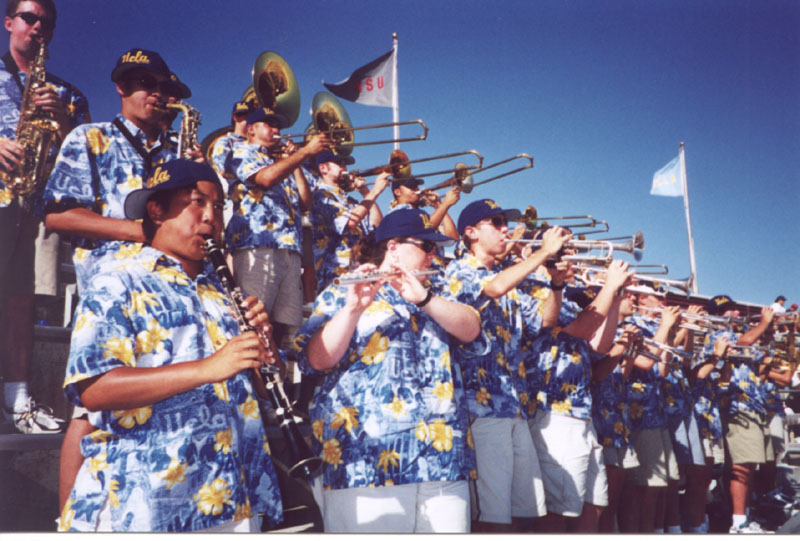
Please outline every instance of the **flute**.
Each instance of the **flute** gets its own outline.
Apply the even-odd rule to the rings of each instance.
[[[284,391],[279,379],[278,370],[272,365],[262,365],[258,373],[279,421],[290,456],[295,464],[288,470],[291,477],[309,480],[314,477],[322,464],[322,459],[313,454],[299,430],[291,403]],[[256,330],[248,323],[244,315],[246,312],[243,306],[244,296],[241,290],[235,283],[222,251],[212,237],[205,237],[204,250],[220,281],[230,302],[233,314],[242,333],[253,331],[257,333],[265,348],[270,349],[270,341],[267,335]]]
[[[365,273],[352,273],[344,274],[338,277],[334,278],[333,283],[336,285],[346,285],[373,282],[385,278],[402,275],[400,271],[376,271]],[[440,274],[440,270],[430,269],[424,270],[410,271],[415,277],[419,277]]]

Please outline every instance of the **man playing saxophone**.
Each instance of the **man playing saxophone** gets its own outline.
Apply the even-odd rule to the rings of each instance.
[[[31,73],[44,73],[44,54],[35,65],[41,45],[47,46],[52,38],[56,20],[56,10],[52,0],[9,0],[6,4],[4,25],[9,34],[9,50],[2,58],[0,69],[0,284],[0,346],[4,384],[4,413],[22,433],[59,432],[63,427],[63,421],[54,417],[48,408],[36,404],[30,397],[28,390],[29,365],[33,343],[34,292],[55,295],[55,276],[58,240],[55,235],[45,239],[33,212],[41,186],[31,171],[19,171],[20,161],[29,163],[34,156],[25,156],[24,143],[16,140],[19,127],[24,133],[31,126],[19,125],[33,115],[48,118],[51,126],[58,126],[51,134],[50,152],[45,157],[44,170],[51,166],[61,141],[73,127],[89,121],[88,101],[74,86],[46,72],[43,84],[27,85]],[[26,183],[15,189],[11,179],[22,176],[26,177]],[[51,248],[37,253],[35,246],[38,233],[44,246]],[[39,276],[50,276],[49,282],[40,283]],[[19,111],[24,101],[29,104],[28,111]],[[29,98],[23,96],[28,86]],[[23,198],[23,192],[31,192]]]

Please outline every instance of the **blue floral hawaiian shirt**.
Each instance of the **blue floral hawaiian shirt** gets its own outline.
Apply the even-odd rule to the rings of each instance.
[[[22,99],[22,91],[16,81],[14,75],[7,70],[4,64],[0,61],[0,138],[7,139],[15,139]],[[46,78],[46,85],[54,90],[65,104],[72,123],[70,129],[91,121],[87,100],[79,90],[51,73],[47,71]],[[1,179],[0,181],[0,208],[9,206],[13,198],[13,194]],[[20,82],[23,88],[27,82],[27,74],[19,72]],[[51,159],[55,158],[59,147],[55,143],[51,148]]]
[[[258,172],[274,163],[274,159],[269,156],[265,148],[257,144],[239,143],[234,146],[233,160],[236,164],[236,179],[229,188],[229,195],[233,201],[233,214],[226,228],[225,236],[229,251],[233,252],[240,249],[264,248],[284,249],[296,252],[301,252],[302,226],[302,217],[300,211],[300,201],[293,176],[289,175],[286,179],[269,188],[261,187],[250,180]]]
[[[592,418],[599,442],[606,447],[625,448],[633,445],[630,436],[630,421],[629,410],[626,398],[626,385],[621,364],[617,364],[609,375],[602,380],[591,385],[592,401]],[[623,331],[622,326],[617,326],[615,341],[619,340]]]
[[[124,202],[128,194],[143,187],[143,180],[147,175],[144,160],[113,122],[80,125],[68,135],[62,145],[54,168],[48,181],[43,198],[44,212],[62,211],[73,208],[86,208],[106,217],[125,219]],[[91,276],[105,259],[113,266],[113,260],[121,260],[141,250],[141,244],[118,241],[95,240],[72,236],[72,242],[74,250],[73,257],[79,291],[85,290]],[[129,120],[119,114],[117,117],[134,137],[139,140],[151,156],[152,165],[175,159],[174,146],[165,134],[152,148],[147,148],[145,134]]]
[[[350,268],[351,250],[359,240],[374,230],[368,215],[352,229],[347,226],[350,217],[359,202],[339,188],[321,183],[314,193],[314,200],[310,215],[312,227],[312,241],[317,287],[317,294],[331,284],[335,278],[347,272]]]
[[[323,458],[323,488],[334,489],[369,486],[387,486],[421,482],[467,480],[476,476],[474,448],[468,428],[468,419],[463,388],[458,368],[451,359],[449,336],[425,311],[405,301],[388,283],[380,289],[372,303],[361,316],[346,354],[337,366],[326,373],[315,371],[310,365],[306,349],[309,341],[345,304],[345,287],[331,285],[317,297],[312,314],[297,334],[298,361],[303,373],[321,377],[321,383],[315,394],[309,411],[313,432],[313,450]]]
[[[686,418],[689,414],[691,410],[689,391],[690,385],[679,359],[675,356],[675,361],[670,363],[666,377],[661,378],[661,391],[664,398],[664,413],[669,418],[675,417]]]
[[[762,382],[758,375],[758,364],[763,358],[763,353],[754,348],[750,352],[754,360],[737,359],[728,354],[726,359],[732,366],[730,381],[721,403],[726,406],[723,411],[731,414],[741,411],[751,412],[763,415],[767,414],[765,399],[762,389]],[[731,330],[719,330],[712,333],[707,334],[704,343],[703,356],[708,357],[713,354],[714,343],[720,338],[725,337],[734,345],[738,340],[738,335]]]
[[[659,363],[654,363],[650,370],[644,370],[634,366],[627,382],[627,393],[632,431],[666,427],[666,417],[664,411],[664,401],[660,381]],[[632,324],[642,330],[642,335],[647,338],[652,338],[660,325],[658,321],[638,313],[635,313],[624,320],[625,324]]]
[[[470,417],[526,418],[529,400],[526,368],[521,351],[523,331],[534,333],[541,329],[541,319],[537,310],[528,303],[522,303],[517,289],[513,289],[499,299],[492,299],[483,293],[484,286],[498,273],[496,269],[488,269],[472,254],[468,253],[462,258],[451,261],[446,270],[446,288],[457,301],[475,308],[480,314],[482,326],[480,337],[468,344],[459,344],[454,353],[462,371]]]
[[[147,406],[124,410],[102,411],[93,422],[98,429],[82,439],[81,446],[84,461],[62,514],[59,529],[63,531],[93,531],[101,508],[108,502],[114,531],[192,531],[246,518],[263,511],[273,524],[282,521],[282,503],[257,400],[247,373],[241,372],[225,381],[204,385]],[[90,288],[82,293],[76,316],[64,385],[66,397],[75,405],[82,405],[76,384],[121,367],[157,367],[209,357],[239,331],[228,306],[227,299],[209,263],[195,280],[190,279],[178,261],[146,246],[135,258],[94,276]]]
[[[229,132],[218,139],[213,146],[211,153],[211,165],[221,178],[226,179],[227,184],[236,178],[236,171],[233,160],[233,155],[234,145],[238,143],[246,142],[246,138],[233,132]]]
[[[724,366],[724,361],[718,361],[705,378],[695,380],[691,390],[691,396],[693,403],[693,413],[697,421],[701,437],[717,442],[721,442],[722,434],[722,426],[720,412],[720,396],[727,391],[728,383],[721,381],[721,371]]]

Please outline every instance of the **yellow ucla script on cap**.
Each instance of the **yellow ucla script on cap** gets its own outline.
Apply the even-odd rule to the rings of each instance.
[[[149,64],[150,60],[148,56],[144,54],[141,50],[138,50],[134,56],[129,52],[125,53],[121,59],[123,63],[132,63]]]
[[[170,180],[170,176],[168,171],[161,168],[161,166],[158,166],[151,175],[148,180],[148,188],[152,188]]]
[[[494,209],[499,208],[499,205],[498,205],[492,200],[487,199],[485,202],[488,207],[492,209]]]

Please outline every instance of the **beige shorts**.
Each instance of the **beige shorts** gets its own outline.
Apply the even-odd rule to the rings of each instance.
[[[592,421],[563,415],[559,415],[540,410],[528,421],[538,456],[543,477],[548,512],[570,517],[576,517],[581,515],[585,502],[600,506],[608,506],[607,480],[603,457],[603,450],[597,439]]]
[[[702,438],[702,442],[703,446],[704,454],[706,458],[712,458],[714,461],[714,463],[724,463],[724,450],[720,442],[706,438]]]
[[[300,253],[290,250],[266,248],[238,249],[233,255],[233,265],[236,282],[246,296],[254,295],[262,301],[272,322],[290,325],[300,325],[302,321],[302,274]]]
[[[483,522],[510,524],[513,517],[537,517],[546,515],[545,494],[539,462],[527,423],[524,419],[496,418],[477,418],[470,424],[475,446],[478,479],[471,484],[472,514],[473,519]]]
[[[754,413],[741,411],[723,416],[723,427],[726,449],[732,464],[761,464],[773,458],[772,447],[768,439],[768,433],[764,417]]]
[[[635,430],[632,435],[634,446],[639,462],[639,466],[626,471],[626,482],[637,486],[666,487],[669,480],[679,481],[679,472],[676,458],[672,448],[671,436],[666,428]]]
[[[324,503],[321,508],[325,533],[466,533],[470,532],[469,489],[467,481],[434,481],[382,487],[361,487],[318,491]],[[319,478],[314,483],[319,486]]]

